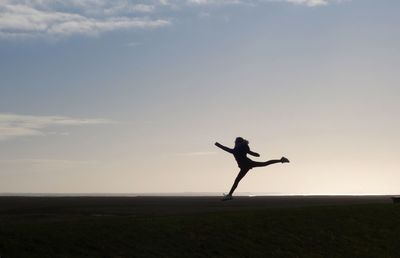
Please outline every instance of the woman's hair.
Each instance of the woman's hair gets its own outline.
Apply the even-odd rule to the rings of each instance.
[[[235,140],[235,146],[244,145],[248,145],[249,143],[247,140],[241,137],[237,137]]]

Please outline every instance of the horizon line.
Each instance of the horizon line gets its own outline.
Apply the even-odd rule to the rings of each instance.
[[[218,197],[222,196],[222,192],[154,192],[132,193],[112,193],[102,192],[80,193],[79,192],[73,193],[69,192],[59,193],[46,192],[40,193],[18,192],[0,192],[0,197],[69,197]],[[235,196],[246,197],[284,197],[288,196],[299,197],[313,197],[336,196],[340,197],[353,196],[400,196],[400,193],[354,193],[274,193],[258,192],[254,193],[250,192],[238,192]]]

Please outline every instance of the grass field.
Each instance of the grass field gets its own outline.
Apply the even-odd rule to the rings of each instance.
[[[148,208],[138,211],[127,206],[125,211],[108,205],[101,206],[101,202],[91,206],[80,204],[70,200],[68,205],[62,202],[57,205],[45,201],[36,201],[41,204],[29,206],[30,200],[23,199],[24,205],[18,203],[21,199],[14,200],[6,199],[9,209],[5,208],[4,199],[0,211],[0,254],[2,258],[11,257],[400,257],[400,205],[388,203],[376,203],[332,205],[312,205],[269,208],[257,206],[250,206],[245,209],[238,207],[234,209],[208,210],[202,208],[191,212],[178,210],[171,204],[170,208],[175,211],[165,212]],[[236,205],[233,201],[225,207]]]

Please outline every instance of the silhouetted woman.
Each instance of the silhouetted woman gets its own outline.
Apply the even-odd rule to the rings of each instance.
[[[231,149],[216,142],[215,145],[220,148],[234,155],[240,169],[240,171],[238,174],[230,191],[222,200],[228,200],[232,199],[232,195],[238,185],[240,181],[247,173],[251,169],[255,167],[262,167],[277,163],[287,163],[290,161],[284,157],[278,160],[271,160],[264,162],[260,162],[254,161],[248,158],[247,154],[257,157],[261,156],[259,154],[250,150],[249,146],[249,142],[241,137],[237,137],[235,141],[235,148]]]

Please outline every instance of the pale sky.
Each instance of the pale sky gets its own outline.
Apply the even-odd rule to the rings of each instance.
[[[232,148],[235,137],[241,136],[249,140],[251,149],[261,154],[260,161],[287,156],[292,163],[252,169],[238,187],[237,192],[287,194],[400,194],[400,100],[400,15],[400,0],[142,0],[0,0],[0,193],[78,193],[227,192],[239,170],[232,156],[215,147],[215,140]]]

